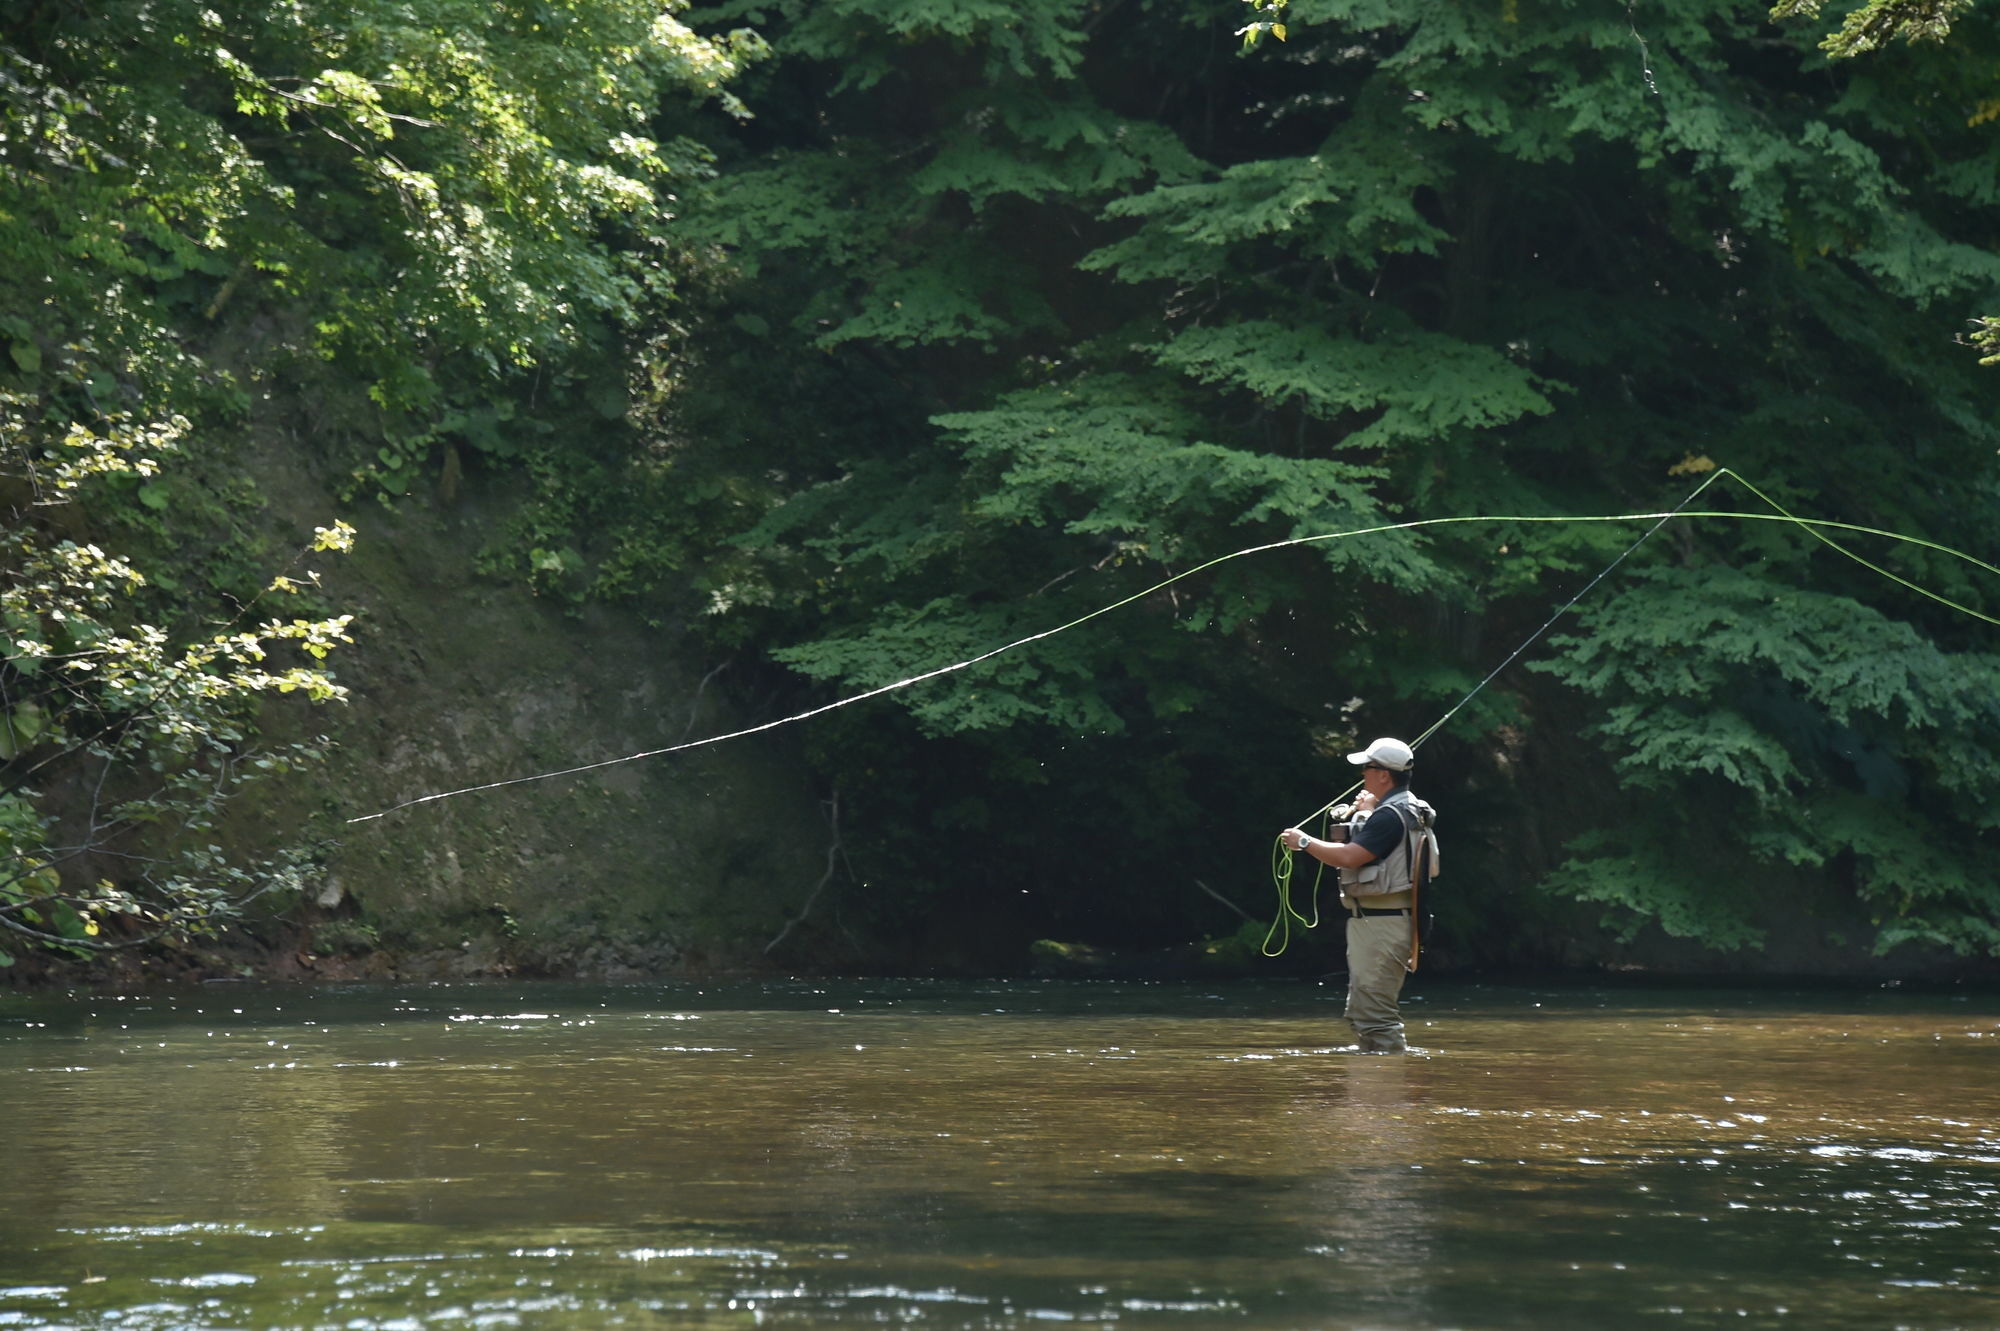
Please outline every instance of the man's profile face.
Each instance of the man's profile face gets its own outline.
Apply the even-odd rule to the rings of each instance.
[[[1393,788],[1392,776],[1388,769],[1372,763],[1363,766],[1363,787],[1379,798],[1390,792]]]

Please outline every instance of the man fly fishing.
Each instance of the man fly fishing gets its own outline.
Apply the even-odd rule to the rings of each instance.
[[[1418,952],[1417,895],[1430,869],[1430,829],[1436,811],[1408,791],[1415,756],[1409,744],[1385,736],[1347,759],[1362,768],[1363,792],[1352,805],[1331,809],[1337,840],[1320,840],[1295,827],[1280,833],[1284,845],[1338,869],[1342,905],[1347,910],[1346,953],[1349,978],[1345,1012],[1363,1052],[1402,1053],[1408,1049],[1398,1003],[1404,977],[1415,968]]]

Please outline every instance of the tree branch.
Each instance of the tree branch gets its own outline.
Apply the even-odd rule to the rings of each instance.
[[[798,912],[762,950],[768,955],[790,934],[795,927],[806,919],[819,897],[834,875],[837,863],[844,859],[844,851],[839,832],[839,791],[836,785],[826,806],[832,838],[827,851],[827,860],[825,872]]]

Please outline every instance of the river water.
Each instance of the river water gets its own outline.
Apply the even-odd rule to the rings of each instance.
[[[2000,995],[1416,986],[1409,1058],[1342,1053],[1337,985],[860,982],[592,987],[516,984],[300,989],[228,986],[142,995],[0,1000],[0,1328],[1011,1327],[1073,1322],[1152,1328],[2000,1327]]]

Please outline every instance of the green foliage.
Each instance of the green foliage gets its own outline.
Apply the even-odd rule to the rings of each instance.
[[[1713,874],[1731,867],[1702,859],[1690,866],[1686,861],[1683,842],[1601,831],[1582,834],[1569,845],[1574,856],[1548,876],[1543,885],[1547,891],[1607,907],[1604,924],[1617,941],[1628,944],[1649,924],[1674,937],[1693,939],[1722,952],[1761,947],[1768,937],[1758,902],[1741,892],[1717,892]],[[1731,876],[1733,881],[1743,881],[1740,865]]]
[[[1980,364],[1985,365],[2000,364],[2000,318],[1983,316],[1975,320],[1975,330],[1970,336],[1970,341],[1983,353]]]
[[[182,330],[258,319],[256,373],[292,369],[283,353],[328,360],[363,382],[380,412],[379,435],[355,469],[363,486],[402,494],[441,449],[510,452],[491,405],[496,386],[585,350],[600,326],[626,320],[672,285],[662,254],[673,188],[705,169],[698,145],[649,132],[661,96],[723,97],[719,85],[759,49],[753,36],[700,39],[652,0],[570,0],[521,12],[458,0],[405,3],[167,6],[129,0],[84,11],[49,0],[33,0],[0,25],[0,253],[39,280],[11,303],[10,355],[30,375],[50,343],[90,343],[99,363],[126,367],[141,392],[186,391],[208,373]]]
[[[1834,57],[1848,58],[1874,51],[1899,37],[1906,42],[1942,42],[1949,34],[1952,24],[1971,7],[1971,0],[1868,0],[1847,13],[1839,29],[1825,37],[1820,46]],[[1785,0],[1771,9],[1773,20],[1797,18],[1817,19],[1823,6],[1822,0]]]
[[[1103,209],[1106,217],[1145,219],[1140,229],[1084,258],[1083,268],[1111,270],[1129,282],[1172,277],[1187,281],[1224,276],[1252,278],[1255,270],[1232,262],[1236,246],[1276,238],[1329,262],[1352,262],[1365,270],[1377,268],[1387,254],[1434,254],[1447,233],[1424,217],[1411,195],[1439,183],[1439,164],[1407,126],[1388,120],[1379,133],[1350,142],[1328,142],[1310,156],[1242,162],[1212,173],[1213,178],[1185,183],[1168,182],[1112,201]]]
[[[1375,536],[1216,564],[1244,547],[1440,515],[1659,510],[1720,459],[1796,507],[1990,552],[2000,420],[1954,338],[1995,350],[2000,146],[1992,137],[1993,16],[1953,5],[1869,4],[1835,47],[1715,0],[1674,0],[1652,9],[1416,0],[1199,0],[1121,17],[1078,0],[736,0],[686,16],[653,0],[564,0],[523,9],[441,0],[200,7],[30,1],[0,20],[0,383],[27,405],[20,467],[94,476],[100,513],[168,548],[209,500],[140,465],[171,437],[234,429],[282,390],[358,495],[450,494],[469,467],[514,470],[534,501],[494,531],[487,565],[569,605],[619,598],[655,620],[697,620],[770,705],[876,688],[1031,637],[1033,643],[816,729],[812,761],[844,801],[844,843],[881,891],[872,927],[909,929],[910,903],[948,901],[996,936],[1166,941],[1215,933],[1208,895],[1101,869],[1106,829],[1171,829],[1182,852],[1148,873],[1224,881],[1260,858],[1266,834],[1348,775],[1338,756],[1355,738],[1422,730],[1630,534],[1519,523]],[[1990,640],[1784,528],[1676,525],[1647,546],[1577,619],[1542,676],[1505,678],[1436,742],[1440,770],[1565,848],[1488,868],[1494,897],[1529,885],[1726,948],[1772,936],[1761,881],[1879,915],[1877,942],[1992,951],[1988,814],[2000,784]],[[138,747],[59,762],[213,776],[251,745],[252,698],[312,683],[338,616],[264,617],[217,636],[100,547],[87,520],[22,527],[0,758],[39,763],[101,713]],[[1542,810],[1513,756],[1542,743],[1612,775],[1574,808]],[[60,798],[0,807],[24,884],[57,869]],[[1895,551],[1899,574],[1989,608],[1995,593],[1944,557]],[[77,878],[31,927],[67,942],[114,907]],[[1670,811],[1715,799],[1743,808],[1691,857]],[[215,885],[225,873],[194,834],[163,838],[194,867],[158,882]],[[220,690],[169,729],[166,676]],[[1952,38],[1835,63],[1828,57],[1951,24]],[[940,867],[937,841],[976,831],[985,862]],[[118,794],[196,809],[193,785]],[[363,385],[367,408],[321,411],[342,381]],[[227,582],[257,562],[233,548]]]
[[[1953,23],[1970,8],[1971,0],[1867,0],[1849,12],[1839,28],[1819,44],[1834,59],[1851,58],[1873,52],[1898,37],[1909,43],[1923,42],[1942,43],[1948,37]],[[2000,321],[1983,315],[1973,321],[1976,329],[1969,341],[1982,352],[1981,365],[2000,364]],[[1823,6],[1820,0],[1783,0],[1770,11],[1774,20],[1802,17],[1816,20]],[[1989,97],[1980,100],[1967,123],[1975,126],[1992,120],[2000,111],[2000,101]]]
[[[1551,883],[1556,890],[1656,919],[1673,932],[1730,947],[1755,940],[1740,880],[1778,879],[1788,868],[1837,869],[1875,914],[1882,947],[1914,940],[1964,951],[1990,951],[2000,899],[2000,864],[1988,840],[2000,816],[2000,653],[1944,651],[1911,626],[1846,596],[1774,584],[1757,570],[1704,567],[1648,569],[1629,589],[1580,613],[1583,632],[1558,636],[1559,658],[1539,665],[1595,701],[1598,721],[1589,729],[1614,757],[1626,790],[1639,799],[1617,835],[1578,838],[1576,856]],[[1691,835],[1680,793],[1701,790],[1700,808],[1720,812],[1735,834],[1719,848]],[[1647,872],[1660,866],[1716,861],[1720,849],[1736,857],[1735,872]]]
[[[969,66],[985,80],[1051,75],[1060,78],[1075,74],[1083,40],[1082,26],[1087,6],[1080,0],[1057,0],[1032,7],[1001,0],[833,0],[829,3],[782,6],[794,25],[788,39],[788,49],[806,58],[839,62],[843,70],[835,91],[864,91],[906,69],[911,51],[942,48],[972,56]],[[739,5],[736,12],[752,11],[761,21],[765,6]]]
[[[877,687],[1049,630],[1233,549],[1410,517],[1664,509],[1715,459],[1771,484],[1784,504],[1985,551],[1997,500],[1992,396],[1948,352],[1964,318],[1997,289],[1990,18],[1967,12],[1949,45],[1843,67],[1749,12],[1704,0],[1645,10],[1332,0],[1190,3],[1107,25],[1062,0],[1011,6],[1008,30],[984,7],[915,0],[903,6],[736,4],[692,16],[698,24],[756,23],[774,56],[740,85],[757,121],[718,135],[714,178],[688,197],[683,236],[726,261],[688,316],[701,371],[648,427],[684,468],[735,494],[741,545],[699,563],[717,639],[762,651],[836,693]],[[1725,947],[1753,946],[1772,928],[1759,874],[1881,914],[1880,938],[1986,951],[1977,836],[2000,765],[1996,719],[1961,684],[1992,671],[1976,629],[1778,528],[1679,525],[1647,545],[1541,679],[1505,677],[1435,743],[1469,788],[1516,781],[1501,753],[1547,739],[1616,773],[1585,808],[1521,812],[1551,837],[1616,820],[1545,863],[1487,865],[1496,894],[1528,886],[1610,907],[1621,930],[1656,924]],[[905,713],[818,755],[845,795],[851,853],[878,878],[930,883],[922,797],[866,799],[867,772],[915,771],[920,788],[976,790],[1003,872],[981,870],[982,903],[1031,937],[1127,938],[1138,927],[1100,888],[1061,908],[1075,933],[1016,919],[1002,880],[1072,881],[1108,820],[1067,816],[1105,795],[1189,811],[1186,871],[1226,881],[1247,857],[1229,829],[1279,825],[1248,794],[1339,780],[1316,756],[1373,733],[1419,731],[1633,536],[1621,529],[1499,525],[1342,542],[1222,566],[1084,625],[872,705]],[[1910,885],[1888,835],[1835,816],[1840,800],[1873,798],[1941,816],[1947,852]],[[1662,812],[1710,795],[1752,806],[1691,869]],[[1995,595],[1941,557],[1894,552],[1898,573],[1982,607]],[[1040,797],[1057,746],[1070,786]],[[1551,686],[1577,715],[1546,722]],[[1246,729],[1195,736],[1190,718]]]
[[[68,421],[55,403],[9,392],[0,396],[0,480],[10,497],[9,521],[0,530],[0,899],[0,930],[61,953],[82,954],[217,930],[259,894],[295,886],[310,852],[298,846],[262,864],[237,864],[212,841],[223,805],[248,782],[292,772],[319,755],[315,744],[258,747],[253,738],[255,712],[262,698],[294,693],[318,703],[345,697],[322,663],[346,635],[352,618],[272,615],[253,600],[224,625],[181,636],[145,619],[138,602],[147,581],[131,563],[60,533],[68,510],[93,486],[154,476],[189,427],[182,419],[147,426],[120,415]],[[317,551],[345,550],[353,531],[340,523],[317,534]],[[270,598],[298,596],[307,584],[286,572],[270,582]]]
[[[1192,553],[1186,529],[1162,522],[1163,515],[1221,517],[1252,527],[1272,517],[1286,517],[1301,536],[1325,523],[1329,513],[1360,516],[1372,510],[1366,484],[1380,473],[1371,466],[1333,459],[1289,458],[1201,442],[1201,416],[1152,381],[1102,374],[1057,388],[1026,389],[1007,395],[992,410],[941,415],[932,421],[961,445],[983,488],[975,511],[996,521],[1042,525],[1060,521],[1071,533],[1130,538],[1178,563]],[[1333,548],[1326,556],[1338,566],[1350,566],[1357,556],[1348,548]]]
[[[1201,382],[1240,385],[1262,401],[1282,405],[1297,399],[1311,417],[1336,420],[1353,413],[1372,413],[1373,418],[1344,434],[1339,445],[1345,451],[1365,451],[1439,438],[1461,428],[1492,428],[1528,415],[1546,415],[1553,409],[1528,372],[1490,349],[1415,329],[1376,343],[1330,337],[1320,330],[1292,328],[1261,321],[1247,321],[1226,326],[1188,329],[1159,351],[1159,360]]]
[[[21,518],[0,555],[8,615],[0,742],[9,775],[12,882],[0,922],[69,939],[38,875],[61,871],[60,894],[80,920],[121,920],[91,947],[207,928],[312,855],[297,847],[265,871],[242,867],[213,845],[216,812],[244,779],[280,771],[306,755],[260,747],[257,724],[267,696],[338,697],[321,664],[345,623],[295,570],[270,581],[261,496],[230,469],[229,449],[251,424],[264,439],[293,432],[318,464],[351,476],[350,496],[453,495],[468,467],[520,468],[555,498],[542,512],[585,523],[608,504],[578,490],[648,497],[607,462],[631,402],[625,331],[667,307],[690,257],[672,246],[673,197],[707,170],[707,151],[679,130],[702,106],[742,114],[723,84],[762,50],[754,34],[695,35],[666,0],[556,0],[523,8],[448,0],[213,4],[25,0],[0,18],[0,370],[13,485],[0,495]],[[626,564],[586,569],[567,532],[520,544],[495,563],[543,577],[567,595],[651,585],[678,526]],[[266,613],[289,595],[298,613]]]
[[[1252,20],[1237,32],[1245,52],[1254,51],[1260,44],[1263,38],[1268,35],[1282,41],[1288,39],[1288,27],[1282,20],[1287,7],[1287,0],[1247,0],[1255,11],[1270,16]]]

